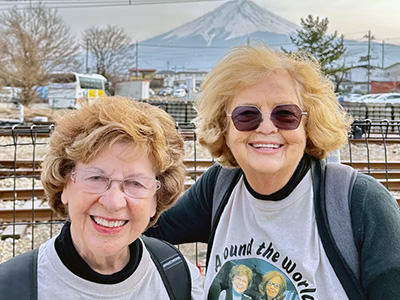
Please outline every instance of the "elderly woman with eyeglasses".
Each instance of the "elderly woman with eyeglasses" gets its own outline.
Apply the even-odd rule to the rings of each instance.
[[[271,271],[265,274],[264,274],[261,282],[259,285],[259,291],[261,295],[260,300],[281,300],[285,299],[285,292],[287,288],[286,280],[284,276],[280,272],[276,271]]]
[[[328,154],[346,144],[348,129],[351,121],[336,99],[332,83],[322,74],[317,63],[306,55],[280,53],[263,46],[242,46],[232,50],[213,68],[204,81],[201,94],[197,101],[197,137],[219,163],[210,168],[180,199],[175,206],[162,215],[156,227],[149,229],[146,234],[160,237],[174,243],[200,241],[208,243],[208,264],[205,285],[206,294],[225,263],[250,257],[273,266],[288,276],[301,299],[396,299],[400,293],[400,212],[393,196],[379,183],[370,176],[359,174],[349,179],[346,175],[354,170],[340,166],[327,166],[325,160]],[[334,201],[349,200],[342,207],[347,214],[336,213],[335,203],[328,220],[325,195],[333,195]],[[338,174],[325,183],[325,172],[336,169]],[[336,183],[342,181],[350,186],[348,192]],[[342,249],[334,238],[346,238]],[[348,227],[341,228],[348,214]],[[332,228],[338,229],[339,233],[333,237]]]
[[[58,213],[69,217],[60,234],[41,245],[38,252],[37,267],[36,299],[170,299],[159,273],[141,237],[143,231],[156,222],[161,212],[170,207],[181,193],[185,176],[183,140],[176,130],[174,121],[167,113],[157,107],[120,97],[105,97],[65,115],[57,124],[50,140],[48,152],[43,162],[41,179],[51,207]],[[191,299],[203,299],[202,279],[198,270],[193,264],[188,263],[190,271]]]

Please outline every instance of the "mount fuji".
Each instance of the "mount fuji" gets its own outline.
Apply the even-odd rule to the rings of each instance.
[[[282,47],[291,51],[297,50],[290,40],[289,36],[295,34],[300,26],[272,13],[249,0],[234,0],[225,3],[208,13],[190,22],[184,24],[172,30],[143,41],[139,42],[139,68],[153,68],[159,70],[172,70],[177,71],[192,70],[209,71],[233,46],[250,43],[252,44],[263,43],[278,50]],[[368,43],[346,40],[347,52],[344,59],[345,65],[359,65],[360,56],[367,56]],[[388,66],[399,61],[400,55],[400,46],[385,44],[384,65]],[[382,45],[375,43],[371,43],[371,65],[382,66]],[[129,51],[135,51],[135,45],[132,44]]]

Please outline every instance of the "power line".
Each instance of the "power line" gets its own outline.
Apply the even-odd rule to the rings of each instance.
[[[4,11],[10,9],[8,8],[14,7],[17,9],[31,9],[33,5],[37,5],[40,3],[44,3],[46,8],[55,8],[59,9],[76,8],[108,7],[132,6],[143,5],[170,4],[188,3],[205,2],[216,2],[222,0],[132,0],[110,1],[97,1],[93,0],[79,1],[62,1],[42,1],[34,0],[32,1],[26,0],[24,1],[13,1],[11,5],[9,1],[0,1],[0,11]]]

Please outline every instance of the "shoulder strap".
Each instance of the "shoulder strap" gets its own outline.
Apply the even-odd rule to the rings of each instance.
[[[37,263],[38,249],[35,249],[19,255],[0,265],[0,290],[2,294],[7,295],[7,299],[12,300],[26,299],[29,300],[37,300]]]
[[[222,213],[224,205],[220,207],[223,199],[224,199],[229,189],[231,192],[235,184],[236,184],[237,180],[234,180],[237,176],[240,170],[241,169],[235,168],[233,169],[220,167],[221,168],[217,176],[216,182],[214,188],[212,205],[212,209],[211,224],[214,225],[214,220],[219,219],[219,215],[217,215],[217,210],[220,215]]]
[[[311,169],[314,198],[315,214],[319,235],[326,254],[337,276],[349,299],[354,300],[358,299],[363,300],[367,299],[363,290],[360,279],[352,270],[360,267],[350,267],[351,262],[348,258],[347,250],[343,253],[341,252],[343,248],[343,242],[338,241],[341,235],[348,236],[344,239],[351,242],[344,246],[351,248],[355,244],[353,234],[351,223],[351,215],[349,207],[350,201],[349,193],[351,193],[352,187],[351,180],[345,180],[348,172],[351,174],[353,171],[339,165],[326,167],[325,160],[312,159],[311,164]],[[340,227],[342,223],[350,224],[338,231],[333,224],[335,218]],[[348,252],[353,254],[351,256],[357,255],[357,262],[359,258],[357,248],[353,249]],[[326,178],[327,173],[334,172],[330,168],[338,168],[337,173],[327,174],[331,178]],[[335,210],[339,210],[334,218]],[[343,217],[347,214],[347,218]],[[353,178],[351,176],[346,178]],[[342,204],[337,203],[342,202]]]
[[[352,227],[350,210],[351,208],[351,195],[357,174],[356,170],[348,166],[336,163],[328,163],[326,166],[325,196],[326,202],[326,207],[329,227],[335,242],[346,262],[358,280],[360,280],[360,269],[359,254],[354,239]]]
[[[207,245],[206,266],[207,268],[212,247],[216,229],[221,215],[228,201],[230,195],[232,191],[239,179],[242,173],[241,168],[225,168],[221,167],[217,175],[213,192],[212,204],[211,225],[210,236]]]
[[[163,281],[165,287],[171,300],[191,299],[191,290],[192,288],[190,271],[185,259],[179,250],[174,246],[166,241],[142,235],[141,238],[150,254],[151,257],[156,266]]]

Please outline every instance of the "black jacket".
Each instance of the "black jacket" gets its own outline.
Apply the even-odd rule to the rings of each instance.
[[[370,176],[358,174],[354,186],[351,198],[351,217],[354,239],[359,253],[361,278],[359,283],[368,299],[379,300],[391,300],[400,299],[400,212],[397,202],[386,188]],[[217,176],[221,166],[215,165],[206,171],[191,188],[179,199],[177,204],[162,215],[156,225],[148,230],[146,234],[161,238],[175,244],[191,242],[201,242],[208,243],[212,235],[211,222],[213,191]],[[339,279],[349,277],[346,268],[336,267],[335,262],[339,262],[343,259],[333,244],[329,235],[329,231],[326,227],[327,222],[322,199],[318,196],[324,179],[321,170],[321,162],[314,159],[312,163],[312,175],[315,199],[316,218],[319,232],[325,250]],[[350,300],[361,298],[349,295]]]

